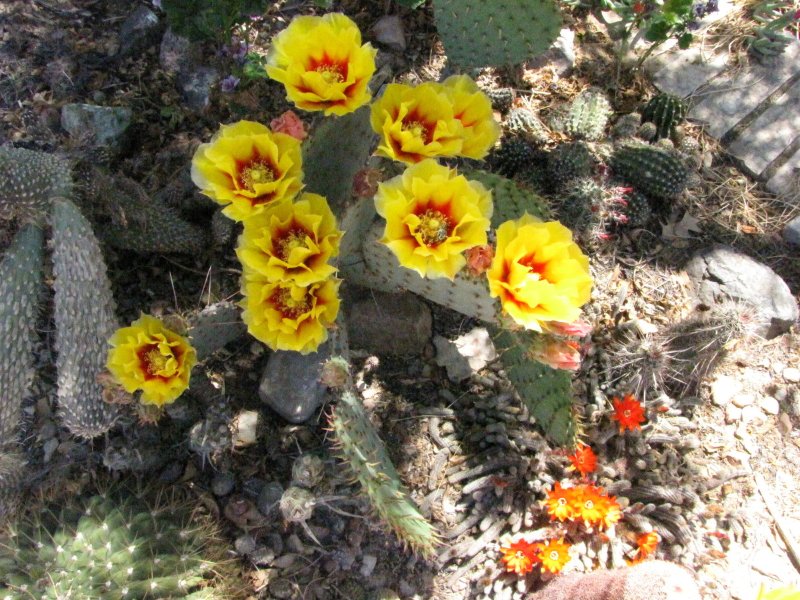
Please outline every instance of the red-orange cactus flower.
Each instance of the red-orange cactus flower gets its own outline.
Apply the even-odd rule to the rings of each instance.
[[[600,528],[609,528],[621,519],[621,510],[615,498],[607,496],[603,488],[589,484],[576,486],[574,503],[575,511],[575,519],[582,520],[587,527],[592,526]]]
[[[576,488],[562,488],[560,483],[555,483],[553,489],[547,493],[547,497],[545,501],[545,506],[548,513],[552,520],[558,520],[563,521],[572,519],[575,515]]]
[[[654,530],[640,535],[637,539],[637,543],[638,549],[637,553],[639,557],[644,558],[652,554],[657,547],[660,541],[660,536]]]
[[[549,572],[554,574],[560,572],[571,559],[569,552],[571,546],[562,538],[559,540],[549,540],[545,543],[540,545],[537,556],[541,563],[542,571]]]
[[[567,456],[571,464],[570,470],[577,470],[582,476],[586,476],[596,470],[597,466],[597,457],[589,445],[579,443],[576,448],[574,454]]]
[[[646,421],[643,405],[632,396],[628,394],[621,400],[615,397],[612,399],[614,410],[613,419],[619,422],[620,430],[620,434],[626,430],[632,430],[641,429],[641,424]]]
[[[539,544],[531,543],[521,539],[500,548],[502,555],[501,560],[504,564],[507,571],[516,573],[518,575],[523,575],[532,571],[533,567],[538,561],[537,552]]]

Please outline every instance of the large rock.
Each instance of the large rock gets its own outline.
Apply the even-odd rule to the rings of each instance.
[[[756,333],[767,338],[771,338],[788,331],[800,315],[797,303],[786,283],[773,271],[765,265],[727,246],[716,246],[694,255],[686,265],[686,270],[695,287],[696,295],[701,302],[709,305],[729,299],[748,303],[754,307],[756,315]]]
[[[432,317],[429,307],[414,294],[408,293],[395,294],[373,291],[352,302],[347,319],[350,345],[376,354],[391,355],[419,355],[432,336]]]
[[[156,41],[157,37],[159,21],[158,16],[152,11],[144,6],[138,6],[125,20],[121,26],[120,37],[120,47],[119,52],[122,56],[131,54],[139,53],[145,50]]]
[[[800,246],[800,216],[797,216],[788,223],[785,226],[783,230],[783,238],[785,242],[796,246]]]
[[[61,116],[61,125],[72,137],[84,139],[88,138],[100,146],[120,146],[123,137],[131,123],[132,111],[126,107],[109,107],[86,104],[67,104],[62,107]]]

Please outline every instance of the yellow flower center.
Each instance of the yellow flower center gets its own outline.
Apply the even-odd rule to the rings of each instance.
[[[540,279],[553,283],[553,282],[548,279],[545,272],[547,266],[547,262],[538,262],[533,254],[532,254],[519,260],[519,264],[529,268],[531,272],[536,273]]]
[[[550,552],[549,557],[551,561],[558,561],[559,557],[559,555],[558,551],[554,551],[556,550]]]
[[[157,344],[151,344],[140,349],[137,353],[141,367],[145,374],[147,380],[172,376],[174,374],[169,372],[167,368],[169,360],[173,358],[177,359],[178,357],[171,353],[167,355],[162,354]]]
[[[280,288],[276,290],[271,299],[273,304],[285,319],[295,319],[304,314],[308,313],[312,306],[312,299],[307,293],[300,299],[295,299],[292,295],[290,289]]]
[[[587,500],[584,505],[587,510],[589,510],[593,509],[594,503],[593,505],[593,501],[589,500]]]
[[[321,74],[326,83],[339,83],[345,80],[342,73],[342,69],[339,65],[329,64],[324,64],[316,67],[315,71]]]
[[[240,185],[251,192],[255,192],[255,185],[273,182],[275,179],[275,173],[271,165],[264,161],[253,161],[241,170],[240,175]]]
[[[402,129],[411,133],[414,137],[421,138],[427,142],[428,136],[428,129],[424,123],[416,120],[412,120],[403,123]]]
[[[559,506],[564,506],[567,504],[567,500],[564,498],[558,498],[557,502]]]
[[[624,410],[623,412],[623,416],[627,418],[629,418],[631,415],[631,411],[629,410]]]
[[[285,232],[277,243],[276,248],[276,254],[282,261],[287,261],[293,249],[300,247],[306,247],[306,238],[309,234],[306,230],[300,227],[295,227]]]
[[[439,245],[448,238],[452,229],[452,225],[451,221],[444,213],[431,209],[427,209],[420,217],[420,223],[417,229],[417,232],[425,245],[431,247]]]

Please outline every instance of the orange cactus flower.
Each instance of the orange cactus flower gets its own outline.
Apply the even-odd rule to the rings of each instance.
[[[523,575],[532,571],[533,567],[539,560],[537,556],[538,544],[528,542],[523,539],[521,539],[499,549],[502,554],[501,560],[504,564],[507,571],[516,573],[518,575]]]
[[[643,405],[630,394],[621,399],[615,397],[612,399],[614,410],[613,419],[619,422],[620,430],[620,434],[627,430],[632,430],[641,429],[641,424],[646,421]]]
[[[570,470],[577,470],[582,476],[586,476],[596,470],[597,466],[597,457],[590,446],[581,443],[577,445],[574,454],[567,456],[571,464]]]
[[[575,515],[576,488],[562,488],[560,483],[555,483],[553,489],[547,493],[547,497],[545,501],[545,507],[552,520],[558,520],[563,521],[572,519]]]
[[[649,532],[645,533],[638,537],[637,542],[638,549],[637,554],[642,558],[649,556],[655,551],[660,541],[660,536],[654,530]]]
[[[571,558],[569,552],[571,546],[562,538],[559,540],[549,540],[545,543],[540,545],[537,555],[541,565],[542,571],[549,572],[555,574],[561,571]]]
[[[583,521],[587,527],[592,526],[600,528],[609,528],[621,519],[621,509],[615,498],[607,496],[603,488],[589,484],[585,484],[576,487],[574,505],[576,514],[575,518]]]
[[[618,523],[622,516],[622,511],[620,506],[615,497],[611,496],[601,495],[597,501],[602,507],[602,519],[597,523],[598,527],[607,529]]]

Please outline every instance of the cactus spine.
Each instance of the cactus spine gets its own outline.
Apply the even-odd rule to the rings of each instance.
[[[574,180],[584,177],[588,177],[591,173],[594,160],[588,146],[583,142],[572,142],[558,145],[548,156],[547,165],[548,174],[555,188],[562,188]]]
[[[548,0],[434,0],[433,5],[437,30],[443,42],[449,59],[462,68],[519,64],[534,56],[544,52],[559,35],[561,18],[556,4]]]
[[[687,109],[686,105],[682,99],[676,96],[669,94],[658,94],[651,99],[644,108],[642,112],[642,118],[644,122],[650,122],[656,125],[657,129],[655,135],[655,139],[668,138],[672,136],[676,126],[682,122],[686,114]]]
[[[602,92],[594,90],[585,90],[574,99],[566,116],[565,123],[566,133],[575,139],[582,140],[595,141],[602,138],[607,124],[612,112],[609,102]]]
[[[51,198],[58,196],[69,197],[72,190],[71,168],[67,161],[54,155],[18,148],[0,147],[0,218],[22,218],[28,220],[38,220],[49,209]]]
[[[611,158],[611,165],[616,174],[643,194],[655,198],[672,198],[681,193],[686,186],[688,178],[688,170],[681,160],[675,153],[643,144],[629,143],[618,147],[614,152]]]
[[[33,376],[33,346],[36,336],[37,309],[39,292],[42,284],[43,240],[42,229],[31,223],[19,231],[0,265],[0,337],[5,345],[0,360],[0,448],[14,441],[19,423],[22,399],[26,395]]]
[[[403,543],[425,557],[432,555],[439,540],[434,528],[420,513],[410,500],[390,459],[384,445],[357,396],[348,390],[343,392],[330,418],[330,424],[338,445],[342,458],[369,497],[373,507],[384,521],[393,529]]]
[[[74,435],[91,438],[104,433],[112,427],[118,416],[118,407],[103,402],[101,386],[95,377],[105,369],[107,354],[107,341],[118,325],[114,313],[114,303],[103,257],[90,225],[70,199],[59,198],[54,202],[52,219],[54,248],[53,255],[55,282],[55,312],[58,379],[58,398],[63,422]]]

